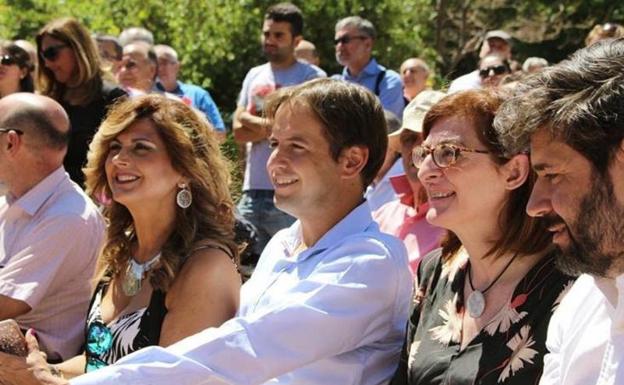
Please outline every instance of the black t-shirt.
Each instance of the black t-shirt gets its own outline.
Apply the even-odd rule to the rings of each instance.
[[[97,98],[87,105],[71,105],[65,102],[61,103],[68,115],[71,124],[70,135],[67,153],[64,160],[64,167],[69,174],[70,178],[81,186],[84,186],[84,176],[82,169],[86,162],[88,147],[94,135],[105,116],[109,106],[113,104],[117,98],[127,95],[125,91],[108,82],[104,82],[103,84],[101,97]]]

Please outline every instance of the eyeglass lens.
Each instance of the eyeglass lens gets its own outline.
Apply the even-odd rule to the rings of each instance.
[[[42,58],[51,61],[55,61],[58,56],[62,48],[66,47],[66,45],[54,45],[56,46],[51,46],[42,51],[41,50],[41,54]]]
[[[17,64],[16,60],[11,56],[5,54],[0,57],[0,64],[5,65],[3,66],[8,66],[12,65]]]
[[[489,76],[492,71],[495,75],[499,75],[503,74],[507,72],[507,68],[503,65],[499,65],[497,66],[493,66],[482,69],[479,71],[479,75],[484,78]]]

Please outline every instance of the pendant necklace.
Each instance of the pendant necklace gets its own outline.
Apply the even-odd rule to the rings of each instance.
[[[478,318],[482,315],[486,305],[484,294],[497,282],[509,267],[519,253],[516,253],[509,261],[502,271],[498,275],[484,290],[476,290],[473,285],[471,277],[471,265],[469,261],[467,271],[469,285],[472,291],[467,300],[467,307],[469,315],[474,318]]]
[[[149,260],[143,263],[137,263],[133,257],[130,258],[122,283],[122,289],[125,295],[130,296],[136,295],[140,290],[142,286],[142,281],[147,273],[159,262],[161,256],[161,252],[159,252]]]

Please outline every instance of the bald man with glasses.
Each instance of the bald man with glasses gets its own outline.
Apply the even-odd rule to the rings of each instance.
[[[95,205],[76,184],[71,181],[63,166],[63,161],[67,148],[69,125],[68,117],[62,107],[50,98],[28,93],[15,93],[0,99],[0,181],[7,192],[0,199],[0,320],[14,318],[22,330],[35,328],[42,348],[53,362],[75,355],[83,340],[83,327],[91,291],[90,282],[94,271],[97,253],[104,236],[104,223]]]

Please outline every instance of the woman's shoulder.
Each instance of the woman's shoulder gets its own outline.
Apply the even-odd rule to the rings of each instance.
[[[218,244],[209,244],[193,249],[186,259],[175,278],[168,293],[168,297],[171,296],[191,294],[193,295],[218,288],[223,288],[234,285],[240,286],[241,280],[239,272],[231,254],[227,248]]]

